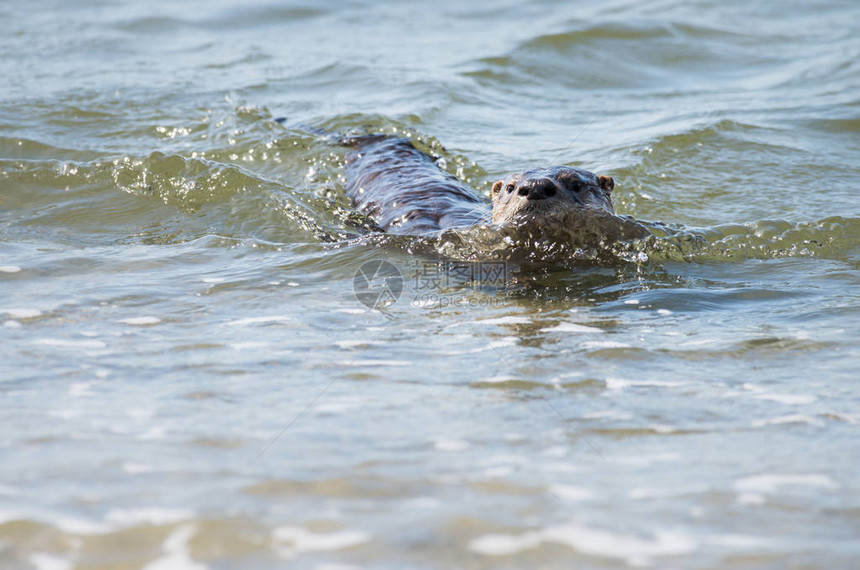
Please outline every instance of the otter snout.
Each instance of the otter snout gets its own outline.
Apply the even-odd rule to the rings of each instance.
[[[536,179],[530,179],[523,182],[519,185],[518,191],[518,195],[525,197],[528,200],[541,200],[546,199],[555,195],[558,190],[554,181],[548,178],[538,178]]]

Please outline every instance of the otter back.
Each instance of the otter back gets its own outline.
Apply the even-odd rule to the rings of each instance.
[[[392,233],[407,234],[425,233],[443,229],[490,222],[489,205],[458,180],[438,167],[430,156],[416,149],[409,140],[376,136],[353,138],[347,142],[356,148],[348,154],[346,193],[357,209],[374,220],[381,228]]]

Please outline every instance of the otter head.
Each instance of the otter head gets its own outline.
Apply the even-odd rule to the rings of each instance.
[[[535,169],[511,175],[504,180],[496,181],[492,187],[492,223],[500,223],[519,220],[546,212],[577,209],[591,209],[614,213],[610,197],[614,184],[613,178],[606,176],[598,176],[588,171],[571,167],[558,166],[545,169]]]

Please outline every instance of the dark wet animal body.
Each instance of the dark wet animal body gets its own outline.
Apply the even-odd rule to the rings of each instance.
[[[418,234],[451,227],[467,226],[490,221],[488,204],[457,179],[437,166],[433,158],[415,148],[408,139],[379,136],[367,136],[346,141],[356,148],[348,155],[346,192],[355,207],[364,214],[370,217],[385,231],[404,234]]]
[[[421,234],[444,229],[487,224],[502,224],[529,221],[537,226],[544,222],[557,225],[559,219],[571,219],[570,214],[589,212],[612,215],[614,211],[610,197],[614,183],[610,177],[597,175],[585,170],[563,166],[528,170],[495,182],[492,188],[492,208],[470,188],[437,166],[433,158],[415,148],[408,139],[371,135],[343,141],[354,148],[347,157],[347,195],[358,210],[371,218],[385,231],[400,234]]]

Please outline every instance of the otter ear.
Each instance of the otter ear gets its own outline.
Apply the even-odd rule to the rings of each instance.
[[[503,185],[503,181],[499,180],[499,181],[494,182],[491,192],[493,197],[497,196],[500,192]]]
[[[612,177],[601,175],[598,179],[599,186],[605,191],[607,195],[611,194],[611,193],[614,188],[614,181]]]

